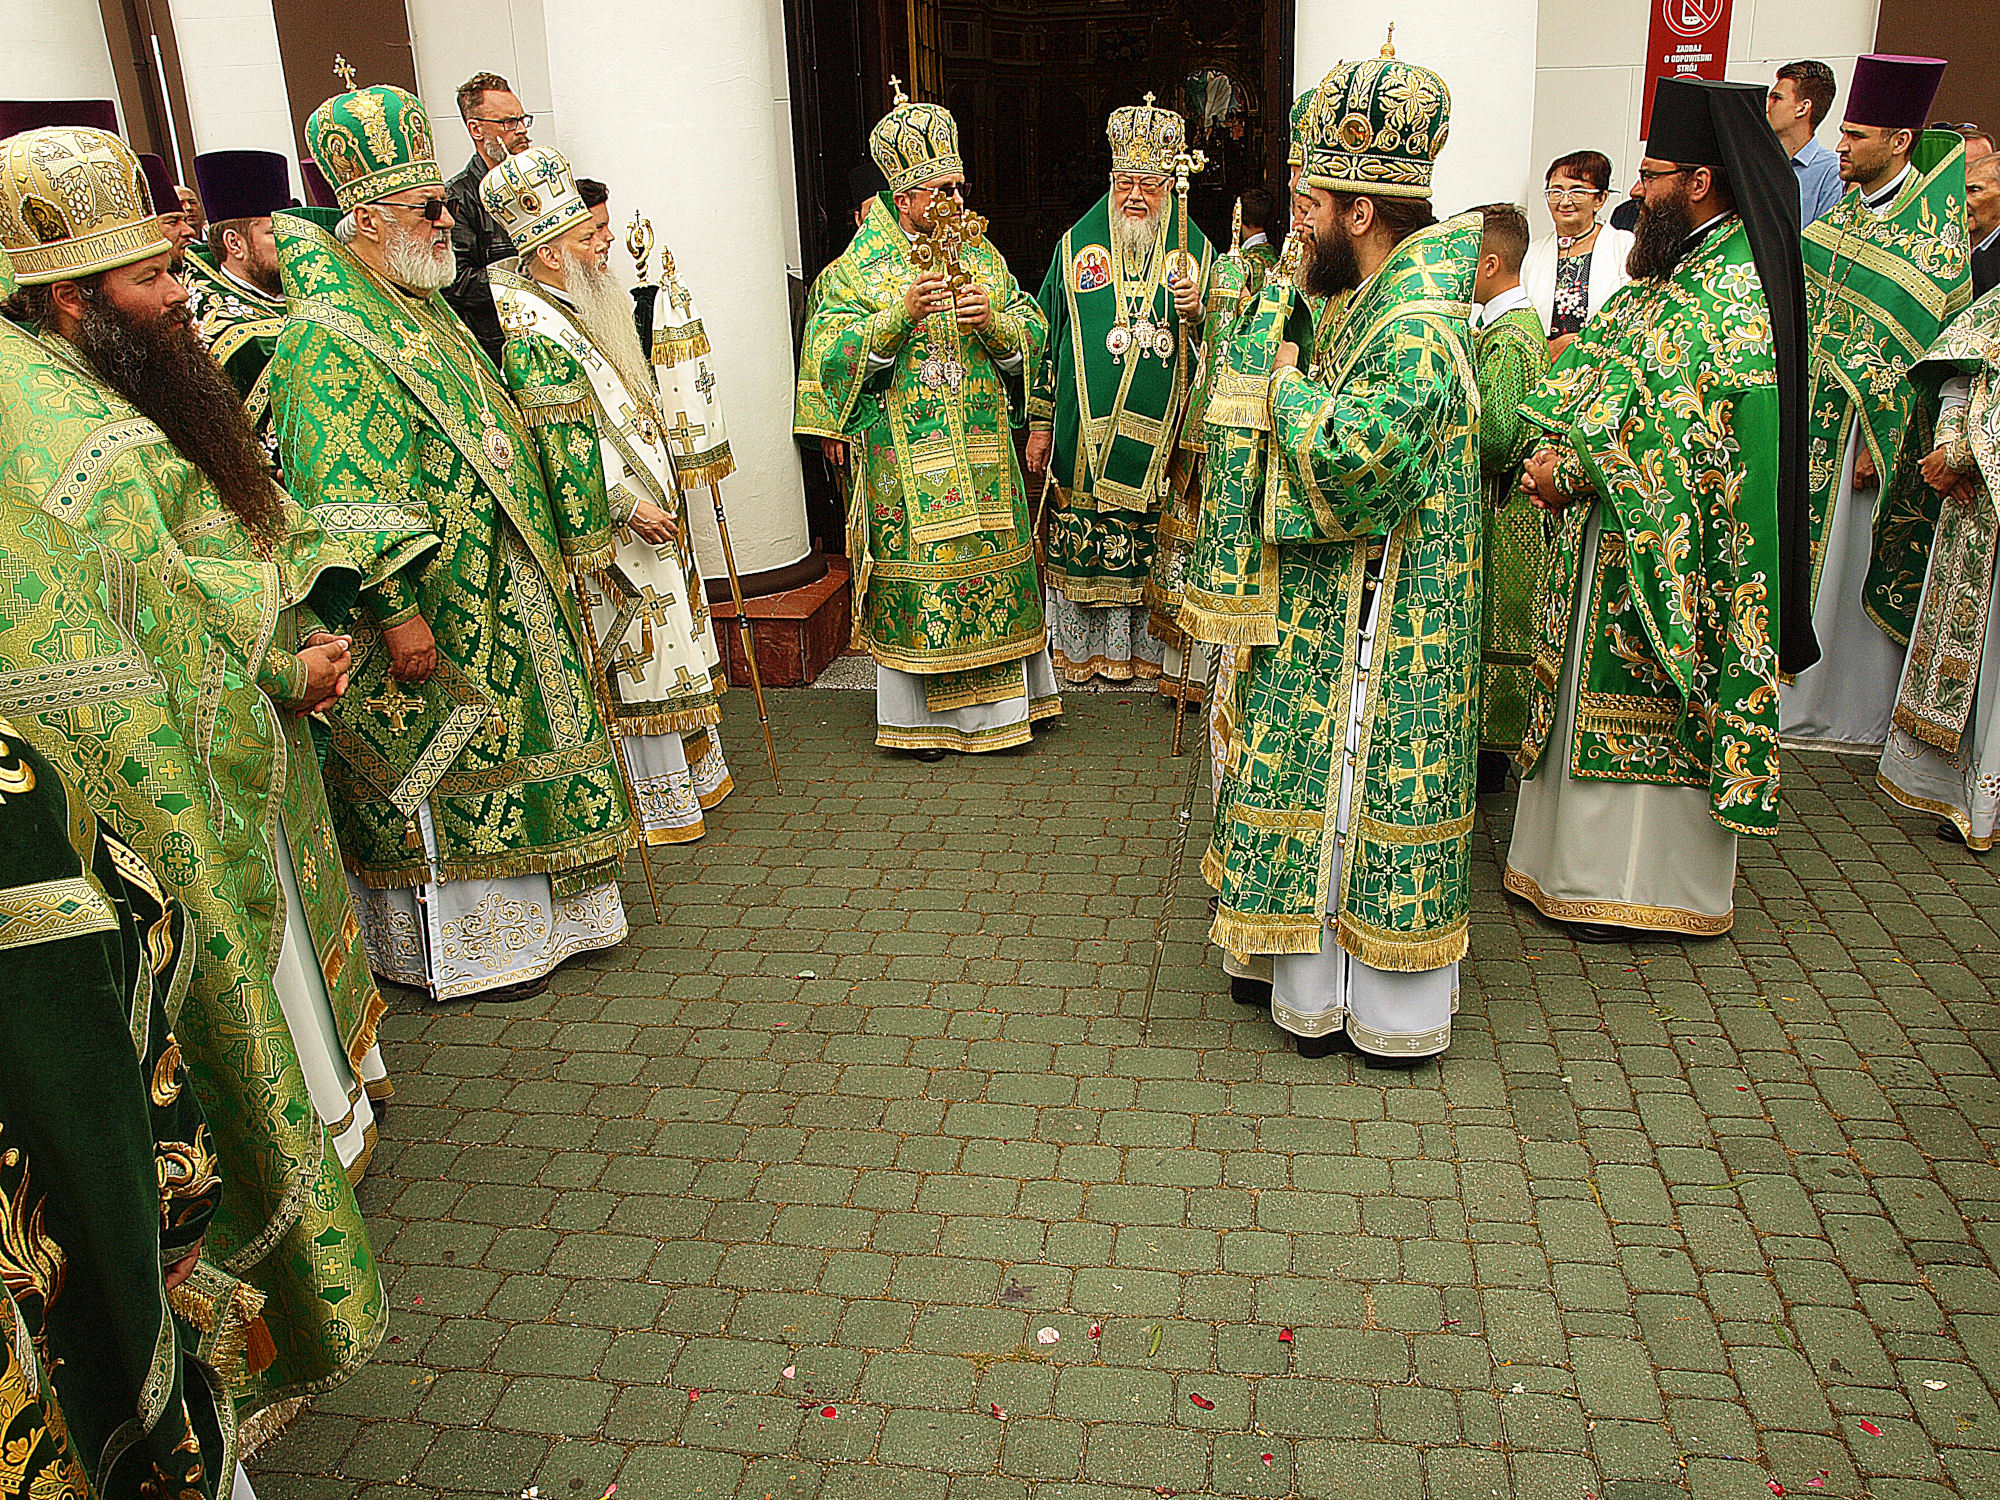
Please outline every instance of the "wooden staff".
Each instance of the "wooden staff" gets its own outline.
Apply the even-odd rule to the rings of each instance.
[[[664,917],[650,860],[649,846],[641,810],[641,804],[621,734],[616,724],[615,707],[610,688],[609,667],[599,652],[582,573],[573,572],[579,607],[579,620],[586,662],[620,775],[627,792],[638,834],[638,846],[649,896],[657,921],[663,925]],[[610,588],[600,580],[600,585],[610,598]]]
[[[743,646],[774,781],[782,793],[782,785],[771,727],[755,655],[753,635],[748,618],[718,481],[711,481],[709,485],[735,611],[738,630]]]

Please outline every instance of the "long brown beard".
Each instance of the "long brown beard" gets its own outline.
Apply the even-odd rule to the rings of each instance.
[[[163,431],[174,447],[213,482],[224,505],[259,537],[274,538],[282,528],[282,500],[249,420],[241,394],[195,335],[183,307],[171,310],[149,323],[128,316],[92,287],[71,340],[102,379]]]
[[[1643,208],[1634,230],[1634,243],[1628,255],[1626,273],[1635,280],[1663,281],[1671,275],[1687,252],[1687,241],[1694,228],[1692,212],[1683,178],[1674,197],[1649,199]]]
[[[1313,296],[1330,297],[1353,289],[1360,284],[1360,267],[1351,234],[1343,221],[1336,221],[1330,234],[1325,236],[1306,228],[1308,252],[1303,281],[1304,289]]]

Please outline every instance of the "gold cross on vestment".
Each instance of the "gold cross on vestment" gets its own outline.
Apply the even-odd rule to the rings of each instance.
[[[651,660],[651,648],[626,643],[619,646],[610,659],[610,679],[615,683],[617,676],[624,675],[631,677],[635,683],[639,681]]]
[[[703,360],[698,366],[700,373],[694,384],[701,392],[705,401],[710,400],[712,392],[716,384],[716,379]]]
[[[376,697],[365,701],[365,706],[379,713],[388,721],[392,734],[400,737],[406,732],[408,719],[421,708],[421,700],[403,694],[396,679],[390,677],[386,682],[382,693]]]
[[[1413,633],[1411,671],[1419,677],[1434,669],[1436,662],[1426,660],[1425,647],[1440,648],[1448,641],[1448,631],[1444,625],[1426,633],[1425,624],[1432,607],[1425,605],[1413,605],[1411,611]]]
[[[687,412],[681,411],[677,415],[675,424],[667,429],[667,436],[679,444],[688,453],[694,452],[693,439],[704,436],[708,430],[705,425],[690,423]]]

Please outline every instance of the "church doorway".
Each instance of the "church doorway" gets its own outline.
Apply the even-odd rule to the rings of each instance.
[[[1030,295],[1037,291],[1058,237],[1108,188],[1109,149],[1103,129],[1111,110],[1152,96],[1189,119],[1190,146],[1209,158],[1190,193],[1190,214],[1222,249],[1227,246],[1234,197],[1251,186],[1266,186],[1283,203],[1296,0],[786,0],[804,265],[807,280],[845,247],[852,228],[846,178],[866,154],[867,131],[890,106],[892,74],[913,98],[943,101],[959,120],[972,206],[989,219],[989,235]]]

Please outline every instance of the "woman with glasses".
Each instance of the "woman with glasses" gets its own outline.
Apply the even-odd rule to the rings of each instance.
[[[1545,201],[1556,232],[1532,246],[1522,267],[1522,282],[1549,335],[1551,356],[1559,357],[1583,325],[1628,278],[1625,267],[1633,236],[1598,220],[1609,195],[1611,163],[1603,153],[1585,149],[1556,159],[1545,176]]]

